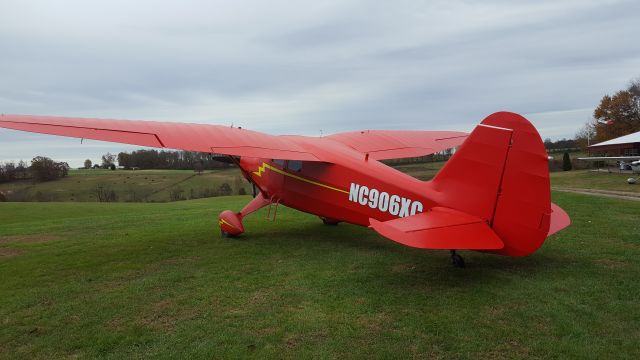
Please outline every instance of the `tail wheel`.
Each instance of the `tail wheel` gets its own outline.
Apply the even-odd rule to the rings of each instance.
[[[458,254],[457,254],[455,250],[451,250],[451,258],[453,266],[459,268],[463,268],[465,267],[465,263],[463,257]]]
[[[334,219],[324,217],[320,217],[320,218],[323,222],[325,225],[334,226],[338,225],[339,221]]]

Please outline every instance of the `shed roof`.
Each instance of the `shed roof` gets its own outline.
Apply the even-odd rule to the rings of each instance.
[[[619,145],[640,142],[640,131],[630,134],[626,135],[616,138],[612,139],[589,146],[590,148],[602,146],[613,145]]]

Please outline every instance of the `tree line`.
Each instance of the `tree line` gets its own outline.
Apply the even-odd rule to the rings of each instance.
[[[550,153],[555,152],[573,151],[579,149],[578,143],[573,139],[568,139],[564,138],[556,141],[552,141],[552,140],[548,138],[544,140],[545,149]]]
[[[193,170],[197,171],[219,169],[231,167],[232,164],[220,161],[220,157],[205,153],[185,151],[176,151],[138,150],[131,152],[120,152],[117,156],[118,165],[127,169],[133,168],[146,169],[165,169],[188,170]],[[105,158],[106,154],[103,158],[103,164]]]
[[[39,182],[53,180],[67,176],[69,169],[69,165],[65,162],[57,162],[47,157],[38,156],[32,159],[30,165],[23,161],[17,163],[13,162],[6,162],[0,165],[0,183],[15,181],[20,180],[32,179]]]

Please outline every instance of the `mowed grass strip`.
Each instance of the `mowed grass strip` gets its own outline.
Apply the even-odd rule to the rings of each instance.
[[[574,170],[576,171],[558,172],[554,172],[550,173],[551,185],[558,188],[589,189],[631,192],[640,193],[640,184],[627,184],[627,178],[640,178],[639,174],[621,173],[613,169],[611,173],[586,170]]]
[[[93,203],[0,203],[0,358],[246,358],[372,358],[432,357],[437,358],[640,358],[640,288],[637,283],[640,273],[640,203],[557,192],[554,200],[572,215],[573,226],[549,239],[538,253],[521,259],[464,251],[467,269],[452,268],[448,252],[411,249],[381,238],[369,229],[348,225],[324,226],[318,218],[280,207],[277,222],[267,222],[263,211],[246,218],[247,234],[237,239],[219,238],[215,215],[223,209],[240,209],[250,197],[227,197],[161,204]]]

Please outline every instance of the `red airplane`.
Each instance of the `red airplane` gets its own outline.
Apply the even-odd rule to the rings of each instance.
[[[245,178],[260,190],[240,212],[224,211],[218,217],[221,233],[226,236],[238,236],[244,232],[243,218],[261,208],[270,205],[274,216],[279,204],[319,216],[327,225],[343,222],[369,227],[389,239],[414,248],[450,250],[454,266],[463,267],[465,262],[455,250],[475,250],[511,256],[526,256],[537,250],[547,237],[568,226],[570,222],[569,216],[559,207],[551,202],[547,155],[539,134],[528,120],[514,113],[498,112],[487,117],[470,134],[446,131],[389,131],[379,130],[348,132],[322,137],[290,136],[274,136],[240,128],[199,124],[15,115],[0,115],[0,127],[17,130],[162,148],[167,148],[226,155],[239,166]],[[384,164],[380,160],[422,156],[459,146],[457,151],[431,181],[421,181]]]

